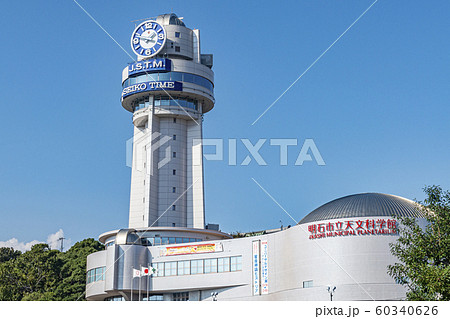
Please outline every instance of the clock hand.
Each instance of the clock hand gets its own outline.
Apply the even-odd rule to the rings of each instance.
[[[148,42],[150,42],[154,43],[155,42],[152,38],[144,37],[137,35],[135,36],[142,39],[143,39]]]

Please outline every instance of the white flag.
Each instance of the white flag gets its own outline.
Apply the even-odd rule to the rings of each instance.
[[[133,269],[133,278],[137,277],[141,277],[141,271],[137,269]]]
[[[149,268],[145,267],[141,267],[141,275],[144,276],[148,276],[149,274]]]
[[[152,275],[156,274],[158,270],[154,267],[151,268],[151,273]]]

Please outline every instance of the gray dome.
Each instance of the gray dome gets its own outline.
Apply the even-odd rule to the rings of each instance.
[[[418,208],[416,203],[410,200],[398,196],[385,194],[373,193],[363,193],[361,194],[350,195],[329,202],[316,209],[303,218],[298,224],[302,224],[324,220],[332,219],[360,217],[381,216],[386,216],[419,217],[423,217],[423,215]]]
[[[162,24],[165,25],[176,25],[185,26],[184,22],[179,18],[178,18],[176,14],[172,13],[171,14],[167,14],[159,15],[156,20],[157,22]]]

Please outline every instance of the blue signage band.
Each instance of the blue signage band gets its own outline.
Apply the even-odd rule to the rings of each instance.
[[[171,71],[171,60],[166,58],[159,58],[157,59],[153,59],[141,61],[130,64],[129,63],[128,70],[128,75],[129,77],[135,75],[146,73],[158,72],[163,71]]]
[[[129,86],[124,88],[122,92],[122,98],[138,93],[149,91],[182,91],[182,83],[175,81],[154,81],[152,82],[144,82]]]

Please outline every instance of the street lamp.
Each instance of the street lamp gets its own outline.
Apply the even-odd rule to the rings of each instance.
[[[330,301],[333,301],[333,296],[335,292],[336,288],[335,286],[331,287],[333,286],[329,285],[327,286],[327,290],[330,295]]]

